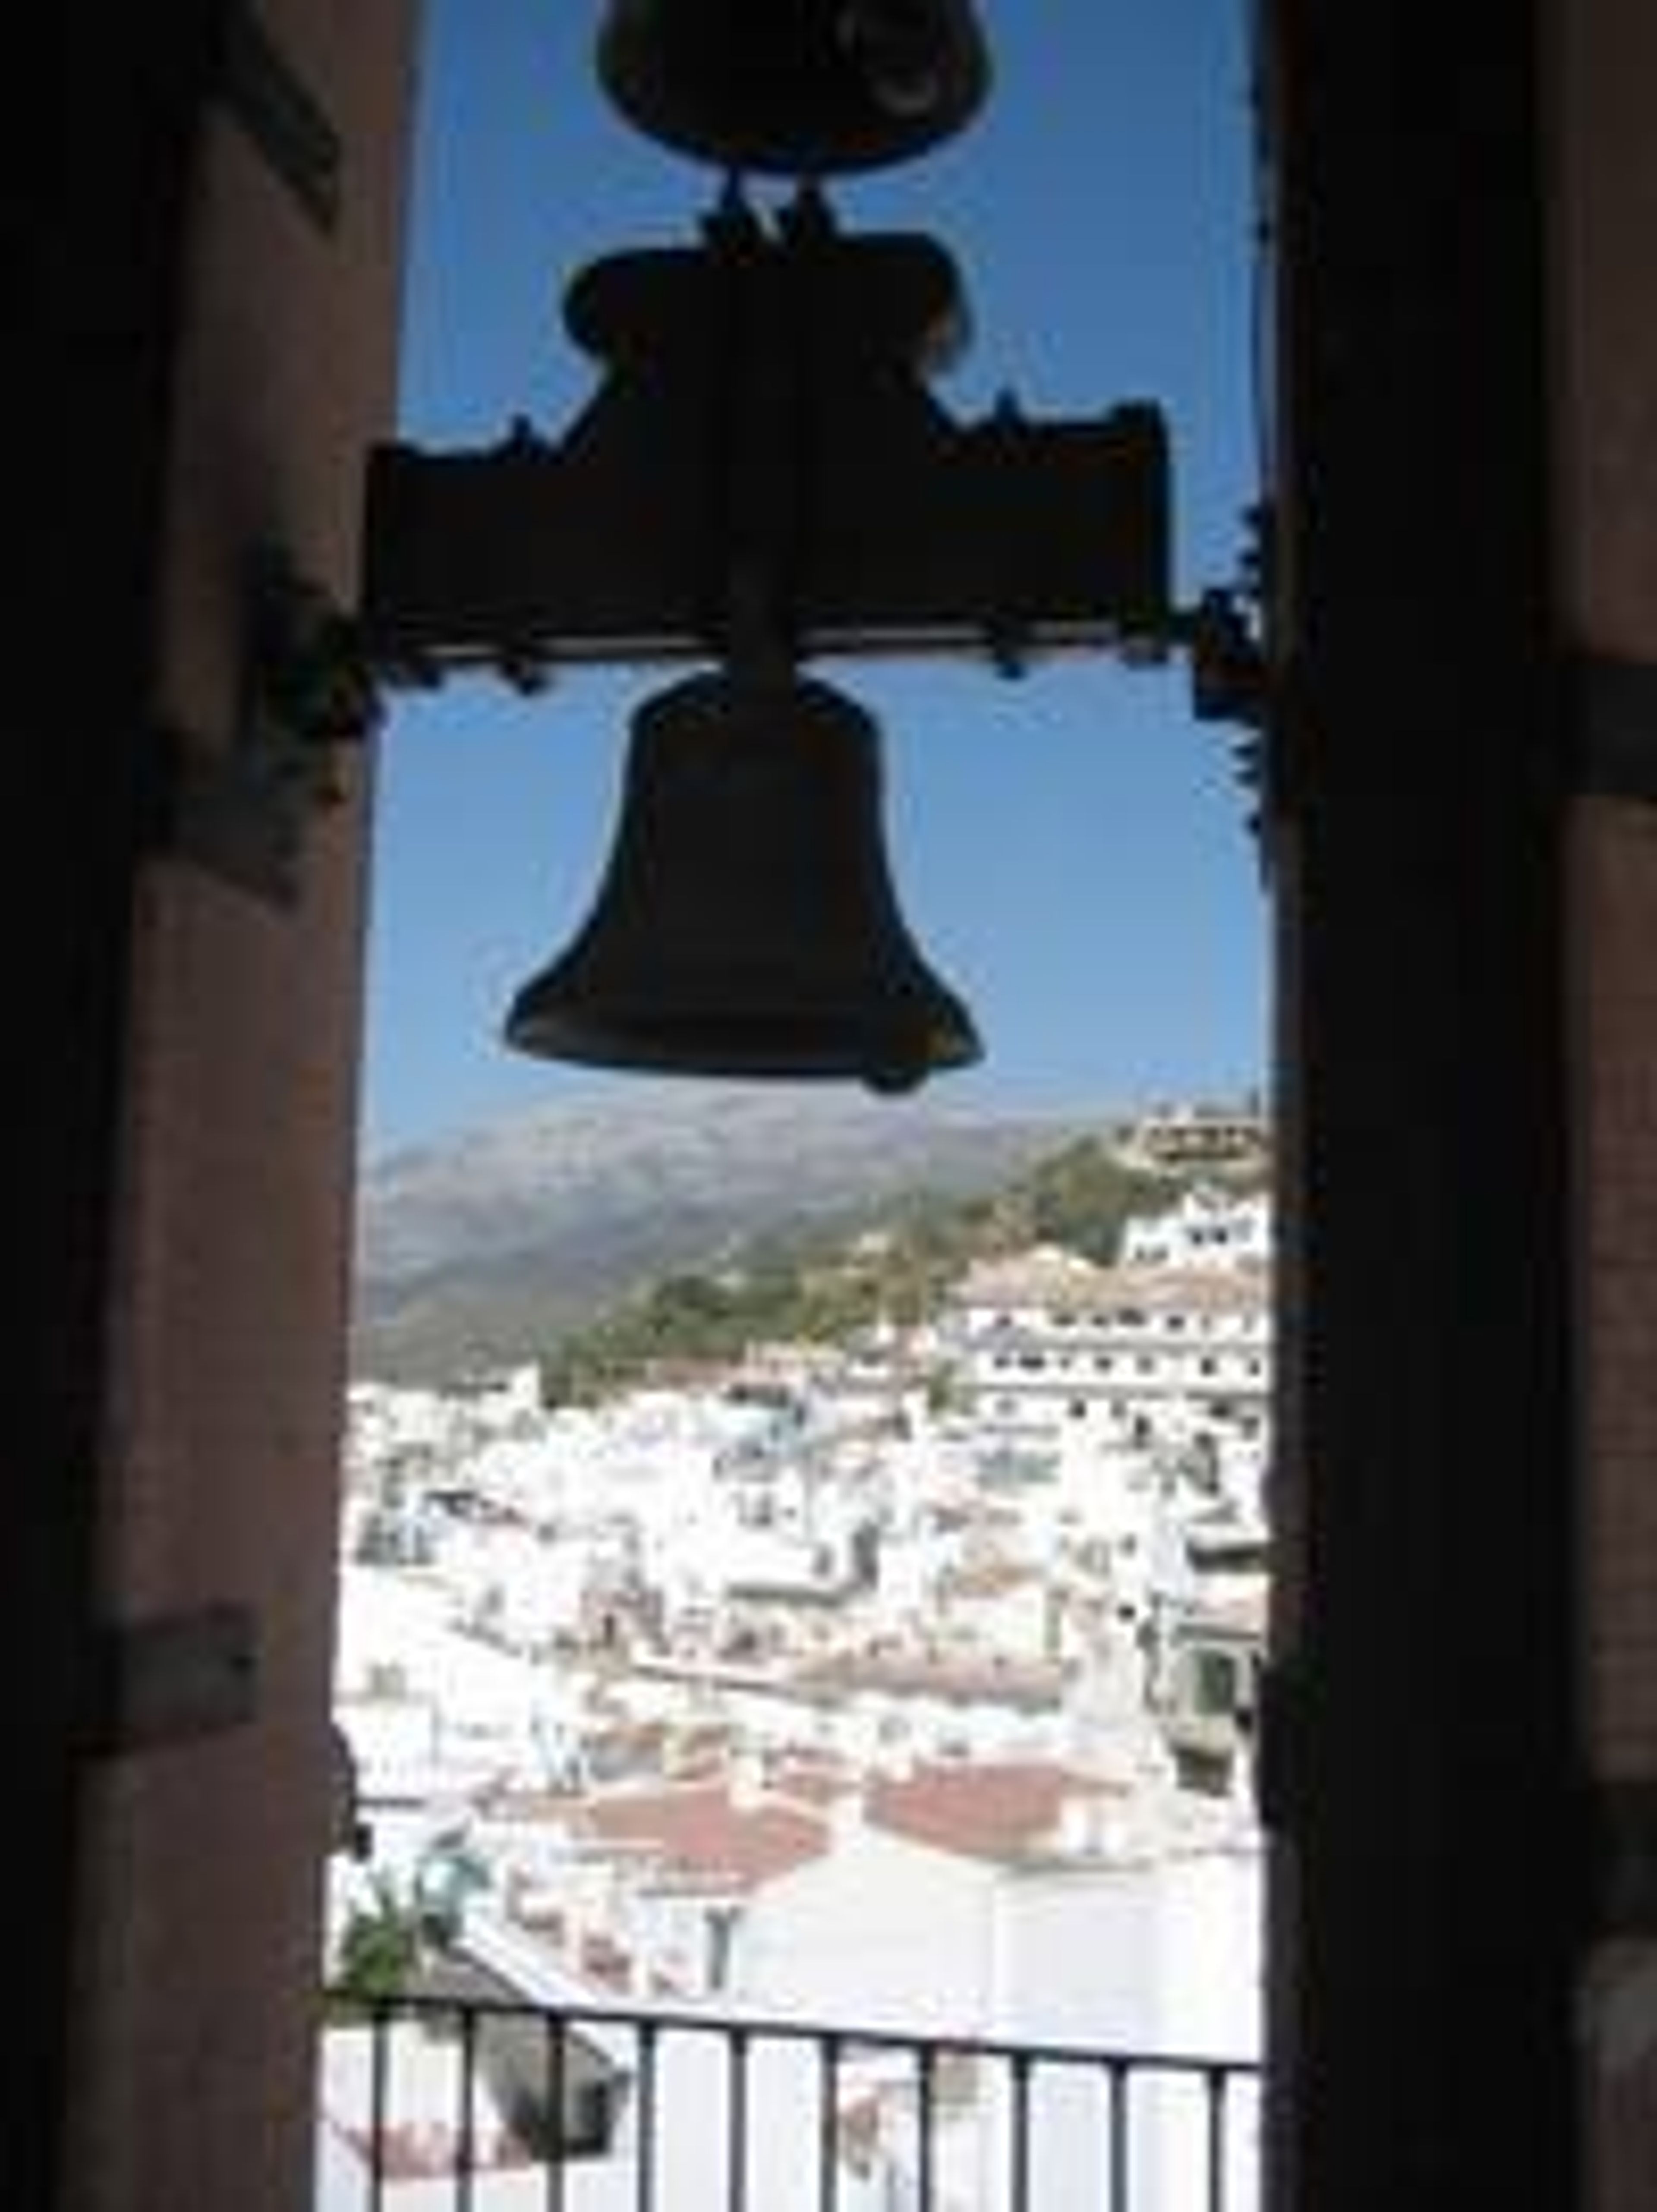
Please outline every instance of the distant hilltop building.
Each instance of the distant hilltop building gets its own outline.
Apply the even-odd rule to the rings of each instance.
[[[1239,1106],[1194,1102],[1156,1106],[1128,1127],[1120,1146],[1121,1155],[1129,1164],[1169,1174],[1196,1172],[1246,1174],[1263,1171],[1270,1160],[1270,1135],[1266,1116],[1259,1101],[1252,1098]]]
[[[1201,1184],[1185,1192],[1174,1206],[1157,1214],[1131,1217],[1124,1225],[1119,1256],[1124,1267],[1198,1272],[1267,1267],[1272,1254],[1271,1208],[1264,1192],[1241,1198],[1223,1188]]]

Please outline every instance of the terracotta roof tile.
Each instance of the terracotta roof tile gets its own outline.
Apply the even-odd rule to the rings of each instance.
[[[971,1857],[1007,1863],[1027,1856],[1053,1838],[1065,1800],[1090,1787],[1064,1768],[1051,1763],[1029,1761],[926,1766],[902,1778],[885,1778],[873,1784],[865,1805],[869,1823],[916,1841]]]
[[[599,1840],[643,1845],[655,1850],[666,1871],[750,1890],[821,1855],[829,1847],[827,1822],[797,1808],[764,1802],[751,1808],[734,1805],[728,1788],[722,1783],[670,1790],[632,1793],[594,1799],[586,1807],[583,1826]]]

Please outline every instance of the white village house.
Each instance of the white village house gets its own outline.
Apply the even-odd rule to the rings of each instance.
[[[526,1372],[456,1398],[366,1387],[354,1395],[354,1484],[335,1709],[380,1869],[407,1885],[439,1838],[458,1835],[489,1880],[466,1905],[467,1938],[533,2002],[540,1973],[580,2001],[962,2037],[1252,2055],[1259,2049],[1259,1857],[1250,1796],[1253,1694],[1265,1604],[1258,1563],[1269,1387],[1266,1202],[1200,1188],[1126,1228],[1118,1266],[1041,1249],[971,1269],[926,1336],[750,1362],[767,1387],[652,1389],[586,1410],[543,1407]],[[865,2051],[840,2084],[837,2201],[848,2212],[889,2212],[918,2186],[913,2065]],[[992,2202],[1010,2149],[1009,2075],[961,2057],[940,2058],[934,2203],[952,2211]],[[1053,2212],[1105,2202],[1098,2076],[1041,2087],[1039,2201]],[[1137,2084],[1134,2166],[1158,2211],[1201,2201],[1199,2085]],[[787,2147],[816,2131],[821,2086],[802,2043],[800,2078],[765,2059],[767,2128],[750,2185],[770,2212],[806,2212],[816,2183]],[[453,2075],[409,2032],[407,2173],[385,2179],[385,2212],[425,2212],[454,2122]],[[714,2053],[665,2033],[652,2154],[691,2170],[707,2154]],[[634,2203],[640,2147],[624,2048],[604,2143],[565,2173],[571,2212]],[[359,2049],[331,2038],[338,2203],[361,2202]],[[538,2186],[497,2112],[479,2106],[476,2135],[500,2154],[474,2181],[478,2212],[513,2212]],[[1247,2212],[1252,2110],[1227,2135],[1235,2212]]]
[[[1264,1271],[1246,1264],[1229,1268],[1102,1267],[1057,1250],[1040,1250],[972,1269],[956,1292],[957,1381],[969,1418],[1010,1451],[1050,1452],[1067,1429],[1142,1449],[1156,1446],[1243,1447],[1258,1456],[1266,1433],[1270,1370],[1269,1324]]]

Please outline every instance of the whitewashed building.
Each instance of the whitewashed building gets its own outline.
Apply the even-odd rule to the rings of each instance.
[[[1265,1193],[1239,1195],[1217,1186],[1201,1183],[1184,1192],[1174,1205],[1154,1214],[1133,1216],[1124,1225],[1119,1257],[1124,1266],[1186,1271],[1229,1267],[1264,1268],[1270,1264],[1272,1250],[1271,1207]]]
[[[1243,1261],[1224,1267],[1098,1267],[1069,1254],[1040,1249],[970,1270],[955,1293],[956,1387],[986,1438],[1012,1450],[1050,1451],[1068,1431],[1116,1445],[1187,1447],[1265,1442],[1270,1386],[1270,1322],[1266,1269]]]
[[[1168,1173],[1258,1171],[1270,1157],[1270,1137],[1266,1115],[1257,1101],[1231,1106],[1209,1102],[1183,1102],[1157,1106],[1141,1116],[1123,1133],[1120,1147],[1123,1157],[1137,1165]]]
[[[1053,1764],[920,1766],[841,1805],[833,1849],[765,1884],[750,1900],[737,1951],[742,1995],[760,2011],[932,2033],[1136,2051],[1200,2049],[1245,2058],[1259,2052],[1260,1985],[1259,1859],[1253,1832],[1223,1808],[1156,1799]],[[1055,2212],[1108,2202],[1096,2077],[1049,2080],[1038,2119],[1042,2163],[1040,2202]],[[971,2205],[1000,2203],[1010,2122],[1004,2079],[970,2072],[956,2083],[938,2154],[944,2200]],[[1183,2083],[1158,2106],[1153,2095],[1137,2116],[1135,2157],[1144,2203],[1170,2208],[1200,2203],[1205,2147],[1201,2111]],[[1238,2112],[1231,2132],[1228,2204],[1251,2207],[1253,2114]],[[884,2139],[901,2196],[911,2117],[895,2081]]]

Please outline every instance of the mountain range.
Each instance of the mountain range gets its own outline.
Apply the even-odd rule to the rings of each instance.
[[[363,1377],[435,1382],[537,1354],[629,1291],[669,1273],[714,1267],[753,1237],[818,1225],[853,1229],[906,1197],[992,1191],[1038,1158],[1080,1137],[1119,1129],[1122,1117],[1105,1111],[1035,1111],[935,1102],[930,1096],[890,1099],[811,1086],[737,1086],[667,1081],[580,1093],[369,1163],[360,1188],[353,1367]]]

